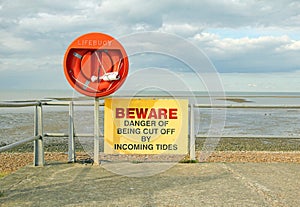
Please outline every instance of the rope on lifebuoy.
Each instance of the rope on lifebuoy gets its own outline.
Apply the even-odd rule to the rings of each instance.
[[[106,91],[110,89],[114,82],[120,79],[120,75],[119,73],[124,64],[123,63],[123,57],[117,56],[118,60],[114,62],[114,60],[112,56],[108,50],[99,50],[93,51],[85,49],[73,49],[74,51],[68,56],[67,61],[67,66],[70,76],[74,79],[75,85],[85,91],[93,93],[97,92]],[[106,69],[103,64],[103,59],[107,57],[110,63]],[[91,68],[92,65],[96,65],[98,68]],[[95,62],[93,55],[97,56]],[[101,55],[101,58],[98,56]]]

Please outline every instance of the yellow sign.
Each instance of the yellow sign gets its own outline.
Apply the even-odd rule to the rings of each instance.
[[[180,100],[162,99],[158,100],[146,99],[113,99],[105,99],[104,148],[104,152],[110,154],[114,153],[131,154],[185,154],[189,151],[187,149],[188,141],[188,100],[178,99]]]

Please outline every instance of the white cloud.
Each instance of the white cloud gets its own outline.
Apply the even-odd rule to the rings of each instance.
[[[158,30],[158,31],[163,32],[175,34],[185,37],[196,35],[196,34],[201,32],[204,29],[200,27],[199,26],[186,23],[180,24],[169,24],[163,23],[163,24]]]
[[[35,28],[35,31],[38,32],[44,33],[51,32],[54,30],[64,32],[71,24],[73,28],[74,26],[72,25],[80,25],[85,21],[86,17],[87,16],[81,15],[58,15],[47,13],[38,13],[34,16],[30,17],[26,17],[20,20],[19,23],[19,29],[24,30],[32,30],[32,28]]]
[[[288,44],[284,45],[283,45],[277,49],[278,52],[285,51],[300,51],[300,41],[291,40]]]
[[[23,39],[19,37],[15,37],[14,34],[13,34],[6,32],[0,32],[0,41],[1,49],[0,49],[2,53],[10,52],[12,51],[16,52],[25,51],[32,47],[32,46],[31,42]]]
[[[259,51],[259,50],[267,47],[274,48],[272,52],[283,45],[288,45],[295,42],[285,35],[280,37],[268,36],[263,36],[255,38],[244,37],[242,38],[223,38],[215,34],[203,33],[194,36],[193,40],[198,44],[204,47],[208,51],[212,50],[212,53],[216,48],[225,54],[236,53],[244,53],[248,51],[253,50]]]

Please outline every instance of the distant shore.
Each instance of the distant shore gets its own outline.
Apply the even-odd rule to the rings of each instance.
[[[243,98],[218,98],[215,100],[222,100],[238,103],[250,103],[254,101],[250,101]]]

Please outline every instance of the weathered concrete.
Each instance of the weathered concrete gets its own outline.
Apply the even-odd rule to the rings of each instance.
[[[145,177],[128,177],[115,174],[106,170],[101,166],[96,166],[77,164],[53,164],[43,167],[26,167],[0,180],[0,206],[99,206],[300,206],[300,164],[271,163],[241,163],[237,164],[217,163],[203,163],[201,164],[178,164],[168,170],[156,175]],[[148,163],[136,163],[144,168]]]

